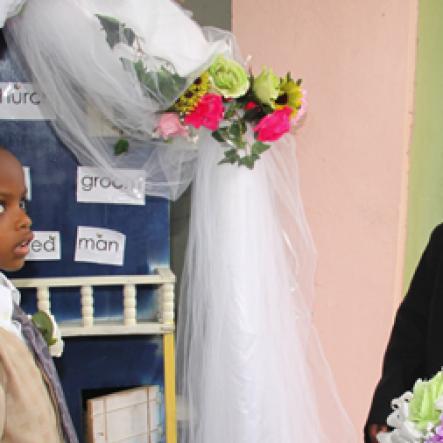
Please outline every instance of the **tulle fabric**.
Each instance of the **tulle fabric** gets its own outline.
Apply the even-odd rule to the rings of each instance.
[[[26,0],[1,0],[0,7],[0,29],[4,26],[5,21],[9,18],[19,13],[24,4]]]
[[[181,398],[185,420],[180,435],[179,443],[298,443],[355,443],[357,438],[337,395],[329,367],[323,355],[312,324],[311,311],[315,265],[315,251],[298,190],[296,157],[291,137],[286,137],[274,145],[256,165],[255,170],[216,164],[222,156],[220,145],[207,138],[205,148],[200,150],[196,177],[193,189],[190,234],[182,287],[177,346],[178,393]]]
[[[47,100],[56,118],[52,123],[58,135],[77,157],[81,164],[102,167],[112,174],[112,168],[144,169],[147,173],[146,194],[175,200],[188,186],[194,175],[197,150],[200,145],[198,139],[176,139],[173,143],[152,138],[158,121],[158,112],[168,108],[197,76],[208,66],[217,53],[237,57],[238,51],[231,33],[211,28],[200,28],[182,8],[169,0],[28,0],[22,12],[8,21],[5,30],[8,46],[30,73],[33,80]],[[111,48],[104,27],[97,14],[116,19],[134,33],[130,39],[122,29],[117,35],[122,40]],[[120,137],[129,140],[129,152],[119,156],[114,155],[113,146]],[[140,83],[134,65],[137,61],[142,63],[151,80],[148,85]],[[160,72],[175,76],[174,88],[165,88]]]

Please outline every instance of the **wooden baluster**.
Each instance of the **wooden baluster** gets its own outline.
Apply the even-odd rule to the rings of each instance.
[[[48,313],[50,313],[50,295],[49,288],[45,286],[43,287],[38,287],[37,290],[37,306],[39,310],[44,311]]]
[[[93,326],[94,320],[94,305],[93,290],[92,286],[82,286],[80,290],[81,298],[81,307],[83,326],[86,327]]]
[[[136,314],[136,288],[134,284],[124,285],[123,293],[124,299],[124,324],[128,326],[134,325],[137,323]]]
[[[172,326],[174,323],[174,283],[166,283],[161,286],[161,304],[160,317],[160,321],[169,326]]]

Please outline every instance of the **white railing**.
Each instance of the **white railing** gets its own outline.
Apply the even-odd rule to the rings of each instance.
[[[63,337],[74,336],[107,335],[152,334],[162,334],[174,331],[174,308],[175,300],[174,293],[175,277],[169,268],[157,268],[156,274],[150,275],[71,277],[39,278],[16,279],[12,281],[18,289],[35,288],[38,309],[51,313],[51,289],[71,287],[78,287],[81,306],[81,320],[75,323],[71,322],[59,322]],[[94,315],[94,288],[101,286],[121,286],[123,301],[123,321],[119,323],[113,322],[96,322]],[[137,285],[159,286],[159,300],[158,321],[137,321]]]

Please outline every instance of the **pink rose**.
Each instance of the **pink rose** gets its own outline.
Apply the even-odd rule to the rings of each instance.
[[[176,136],[181,136],[185,137],[188,135],[188,131],[186,127],[182,125],[181,121],[176,113],[169,112],[162,114],[159,120],[158,125],[156,129],[157,134],[165,139]]]
[[[221,96],[213,93],[205,94],[192,112],[185,116],[184,123],[188,125],[192,125],[196,128],[203,126],[213,131],[218,129],[220,121],[223,117],[224,111],[223,101]]]
[[[256,137],[259,141],[264,142],[276,141],[285,133],[289,132],[291,126],[290,121],[290,117],[293,110],[289,107],[284,107],[284,108],[277,110],[272,113],[267,115],[260,120],[258,124],[254,128],[254,132],[257,132]]]

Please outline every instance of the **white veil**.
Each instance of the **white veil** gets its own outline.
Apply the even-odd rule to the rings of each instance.
[[[357,438],[338,397],[330,370],[324,357],[311,321],[311,306],[315,266],[315,251],[299,194],[294,141],[288,135],[276,143],[256,165],[253,171],[229,166],[218,166],[219,146],[209,138],[200,152],[192,199],[191,222],[186,264],[183,275],[181,305],[179,311],[179,327],[177,335],[178,392],[184,398],[186,425],[179,443],[266,443],[270,442],[355,443]]]
[[[11,17],[18,14],[26,1],[27,0],[2,0],[0,7],[0,28],[3,27],[6,20]]]
[[[147,173],[146,194],[175,199],[187,188],[193,177],[198,141],[181,139],[171,143],[152,138],[158,119],[157,112],[168,108],[189,85],[209,64],[217,53],[231,54],[236,51],[231,33],[211,28],[201,29],[180,7],[170,0],[71,0],[28,0],[21,13],[7,22],[5,34],[9,47],[31,74],[41,93],[46,97],[56,117],[53,125],[58,135],[83,165],[99,166],[106,169],[117,168],[144,169]],[[114,145],[121,138],[129,141],[129,152],[118,156],[114,156]]]
[[[223,156],[223,146],[203,131],[197,140],[177,139],[172,143],[152,139],[159,111],[165,110],[210,63],[214,55],[221,53],[239,59],[233,35],[220,30],[199,28],[182,9],[170,0],[28,0],[22,13],[7,22],[6,36],[9,47],[27,69],[56,116],[53,128],[82,164],[108,168],[125,167],[146,169],[147,194],[175,199],[195,176],[189,244],[183,278],[177,337],[177,386],[186,414],[180,433],[180,443],[327,443],[355,443],[356,437],[338,398],[328,365],[324,358],[312,325],[311,312],[314,288],[315,252],[299,192],[295,147],[291,136],[282,137],[257,163],[254,170],[230,165],[217,165]],[[126,154],[115,156],[112,149],[119,137],[127,138],[131,146]]]

